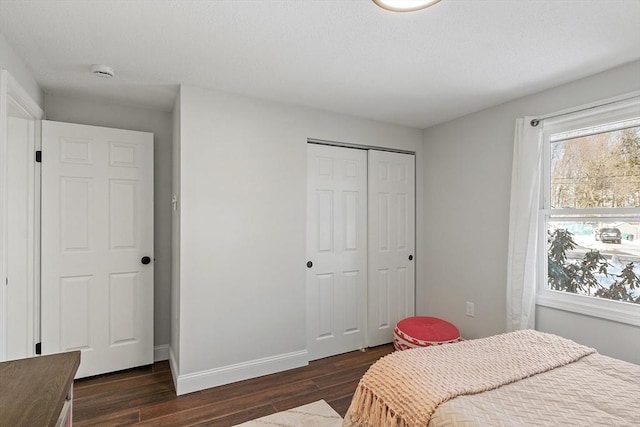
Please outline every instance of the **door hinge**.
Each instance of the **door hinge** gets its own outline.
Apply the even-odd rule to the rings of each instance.
[[[37,355],[41,355],[42,353],[42,348],[41,342],[35,344],[35,354]]]
[[[42,161],[42,152],[41,150],[37,150],[35,153],[35,158],[36,162],[41,163]]]

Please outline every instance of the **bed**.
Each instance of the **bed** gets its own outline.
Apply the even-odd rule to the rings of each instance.
[[[360,381],[344,420],[344,427],[534,426],[640,426],[640,366],[598,354],[595,350],[557,336],[530,330],[515,332],[435,347],[421,348],[397,352],[384,357],[371,366]]]

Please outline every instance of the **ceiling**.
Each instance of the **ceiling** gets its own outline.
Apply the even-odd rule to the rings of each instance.
[[[172,111],[179,84],[216,89],[415,127],[422,128],[596,73],[640,58],[640,0],[444,0],[429,8],[411,13],[395,13],[384,10],[367,0],[0,0],[0,30],[46,93],[80,97],[94,97],[142,107]],[[90,75],[90,66],[99,62],[115,68],[116,77],[109,80]]]

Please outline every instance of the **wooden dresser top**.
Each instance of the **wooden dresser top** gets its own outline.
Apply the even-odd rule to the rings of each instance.
[[[69,391],[80,362],[80,351],[35,357],[0,363],[0,426],[54,426],[57,420]]]

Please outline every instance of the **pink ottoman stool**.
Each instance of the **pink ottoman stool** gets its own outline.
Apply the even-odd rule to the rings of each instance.
[[[419,347],[424,347],[449,343],[453,343],[461,341],[459,330],[452,324],[444,320],[434,317],[416,316],[403,319],[398,322],[394,330],[394,347],[398,350],[402,350]]]

